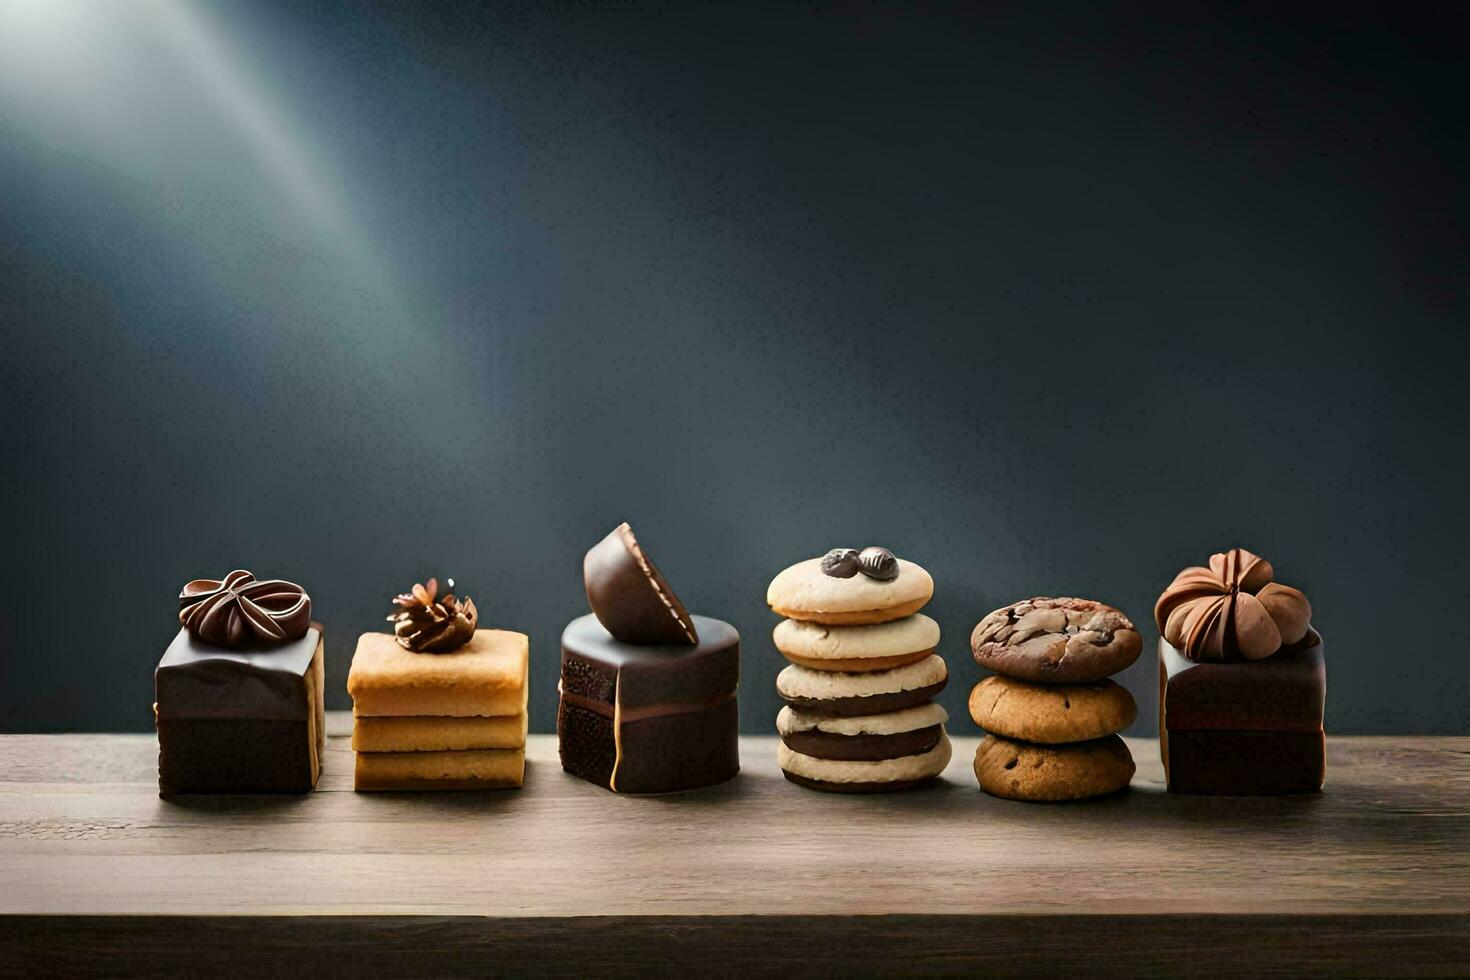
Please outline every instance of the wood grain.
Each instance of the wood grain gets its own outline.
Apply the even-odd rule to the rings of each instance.
[[[465,921],[466,956],[505,946],[499,935],[545,935],[547,963],[569,954],[575,944],[554,923],[583,916],[588,924],[640,916],[625,935],[712,943],[721,935],[758,941],[764,929],[828,936],[850,948],[842,916],[897,943],[937,951],[967,934],[971,958],[940,955],[925,970],[1011,969],[1018,950],[982,931],[1003,923],[1045,939],[1053,969],[1067,967],[1065,938],[1097,934],[1105,917],[1145,918],[1128,926],[1202,946],[1256,934],[1242,923],[1278,923],[1272,934],[1301,952],[1321,944],[1324,933],[1308,922],[1333,922],[1333,950],[1359,949],[1376,928],[1385,956],[1399,941],[1424,951],[1417,973],[1465,967],[1470,885],[1470,738],[1330,738],[1328,785],[1320,796],[1268,799],[1192,798],[1166,795],[1154,741],[1128,740],[1140,768],[1129,793],[1088,803],[1048,806],[998,801],[979,792],[969,768],[977,741],[959,737],[945,784],[899,796],[848,797],[808,792],[785,782],[774,763],[774,738],[742,738],[743,775],[721,787],[670,797],[620,798],[560,772],[554,737],[532,736],[523,791],[454,794],[354,794],[351,757],[338,716],[318,792],[302,797],[198,797],[169,802],[156,797],[156,743],[151,736],[0,736],[0,916],[0,950],[33,950],[49,935],[85,933],[106,949],[108,916],[428,916],[452,933]],[[145,946],[203,921],[134,917],[128,934]],[[289,946],[282,920],[240,918],[223,935],[262,921]],[[325,918],[347,941],[363,923]],[[766,916],[753,932],[735,925],[748,916]],[[422,920],[402,937],[434,934]],[[490,920],[517,923],[509,932],[496,931]],[[1375,955],[1380,973],[1394,964]]]

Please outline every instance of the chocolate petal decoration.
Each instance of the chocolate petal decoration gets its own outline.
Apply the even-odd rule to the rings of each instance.
[[[1206,607],[1219,602],[1219,596],[1201,596],[1175,606],[1170,614],[1162,633],[1171,645],[1181,648],[1185,645],[1189,630],[1188,622],[1191,615],[1202,606]]]
[[[1278,583],[1270,583],[1260,590],[1257,597],[1280,631],[1282,644],[1288,646],[1297,644],[1305,637],[1310,626],[1312,613],[1311,606],[1305,595],[1297,589]]]
[[[1155,618],[1162,636],[1188,658],[1196,661],[1260,659],[1276,653],[1283,646],[1299,642],[1309,632],[1311,609],[1304,595],[1296,590],[1273,583],[1274,569],[1268,560],[1239,548],[1212,555],[1208,567],[1189,567],[1180,572],[1155,603]]]
[[[1270,562],[1242,549],[1235,549],[1240,552],[1242,562],[1237,579],[1241,591],[1254,595],[1271,582],[1274,576],[1274,571]]]
[[[1248,660],[1258,660],[1275,653],[1282,645],[1280,632],[1264,606],[1254,595],[1243,591],[1233,595],[1232,628],[1235,645],[1241,656]]]
[[[1202,600],[1196,603],[1193,611],[1186,621],[1184,636],[1186,648],[1196,650],[1202,660],[1224,660],[1223,654],[1229,615],[1229,596]]]
[[[1165,632],[1165,625],[1179,608],[1203,597],[1218,597],[1229,592],[1222,579],[1210,570],[1205,568],[1191,567],[1180,572],[1171,584],[1161,595],[1155,606],[1155,618],[1161,632]],[[1171,640],[1175,647],[1180,645]]]
[[[222,580],[197,579],[187,583],[181,591],[179,621],[196,639],[219,646],[238,647],[251,643],[276,645],[300,638],[310,625],[311,601],[301,586],[280,580],[257,581],[248,570],[233,570]]]
[[[629,525],[623,522],[586,553],[584,560],[584,583],[590,607],[600,623],[616,640],[633,645],[698,644],[698,637],[692,619],[669,585],[639,545]]]

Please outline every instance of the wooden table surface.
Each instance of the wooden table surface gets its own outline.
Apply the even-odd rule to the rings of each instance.
[[[222,959],[237,973],[278,973],[284,955],[295,968],[443,973],[472,968],[519,973],[647,973],[689,964],[704,973],[1059,972],[1463,973],[1470,969],[1470,738],[1331,738],[1327,790],[1304,798],[1203,798],[1166,795],[1155,741],[1129,739],[1139,770],[1129,793],[1076,805],[1027,805],[986,797],[969,770],[977,740],[960,737],[943,785],[905,795],[856,797],[809,792],[785,782],[774,762],[774,737],[742,738],[742,775],[721,787],[671,797],[622,798],[562,773],[551,736],[532,736],[524,790],[457,794],[354,794],[344,717],[336,715],[319,789],[301,797],[156,797],[156,740],[150,735],[0,736],[0,970],[120,974],[177,968],[202,971]]]

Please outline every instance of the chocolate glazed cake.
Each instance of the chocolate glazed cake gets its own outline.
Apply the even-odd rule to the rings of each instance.
[[[590,551],[584,564],[584,579],[593,613],[572,621],[563,632],[558,734],[564,770],[620,793],[661,793],[713,785],[733,777],[739,770],[736,690],[739,677],[739,634],[728,622],[688,614],[624,523]]]
[[[258,581],[248,571],[236,570],[222,580],[196,580],[185,586],[179,598],[181,628],[155,670],[155,712],[159,743],[159,795],[186,793],[299,793],[311,791],[318,779],[324,747],[323,648],[321,625],[310,622],[311,601],[299,585],[278,580]]]
[[[1159,628],[1160,746],[1169,792],[1211,795],[1274,795],[1319,792],[1326,778],[1324,721],[1326,670],[1321,634],[1313,627],[1311,603],[1300,590],[1275,582],[1271,562],[1238,547],[1212,556],[1209,565],[1183,569],[1159,598],[1155,612]]]

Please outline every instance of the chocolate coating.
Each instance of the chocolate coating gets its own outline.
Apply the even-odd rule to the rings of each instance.
[[[815,758],[850,761],[876,761],[922,754],[931,750],[938,744],[942,733],[942,725],[937,724],[924,728],[892,734],[868,734],[848,735],[821,731],[814,729],[790,733],[782,736],[784,743],[792,750]]]
[[[1160,729],[1289,731],[1309,732],[1322,730],[1325,707],[1326,669],[1321,635],[1311,630],[1300,644],[1259,661],[1242,661],[1230,663],[1198,663],[1187,659],[1161,638],[1159,647]]]
[[[739,680],[739,634],[730,624],[704,617],[692,617],[699,644],[635,645],[619,641],[591,614],[571,621],[562,636],[561,702],[557,722],[564,770],[620,792],[656,794],[722,782],[739,772],[735,691]],[[613,785],[618,740],[623,746]],[[621,733],[614,731],[615,714],[621,722]]]
[[[316,780],[324,747],[322,636],[320,626],[312,625],[302,637],[280,646],[233,649],[209,646],[181,629],[155,669],[156,720],[159,739],[159,794],[199,792],[269,793],[310,791]]]
[[[179,596],[179,622],[196,638],[216,646],[239,647],[249,644],[281,644],[300,638],[309,628],[311,616],[311,599],[299,585],[281,580],[258,581],[248,570],[234,570],[223,580],[195,579],[184,586]]]
[[[824,699],[782,696],[785,703],[798,710],[831,716],[848,717],[888,713],[919,706],[932,700],[947,684],[947,677],[937,683],[910,690],[865,696]]]
[[[737,699],[733,697],[703,710],[652,717],[622,724],[623,759],[617,766],[615,792],[631,794],[650,794],[682,791],[718,784],[735,776],[739,770],[738,743],[734,735],[738,725]],[[557,711],[561,758],[565,771],[610,789],[617,757],[612,718],[562,700]]]
[[[699,637],[692,619],[669,585],[637,542],[629,525],[624,522],[585,554],[583,570],[585,589],[592,612],[611,635],[624,643],[648,645],[671,644],[698,645]]]
[[[1262,796],[1320,792],[1326,778],[1325,741],[1324,731],[1302,732],[1203,730],[1184,730],[1161,734],[1160,744],[1169,793],[1230,796],[1249,795]]]
[[[1169,792],[1217,795],[1273,795],[1318,791],[1325,780],[1325,739],[1323,729],[1326,681],[1322,639],[1313,629],[1299,643],[1261,660],[1203,664],[1188,660],[1162,637],[1159,644],[1160,746]]]

